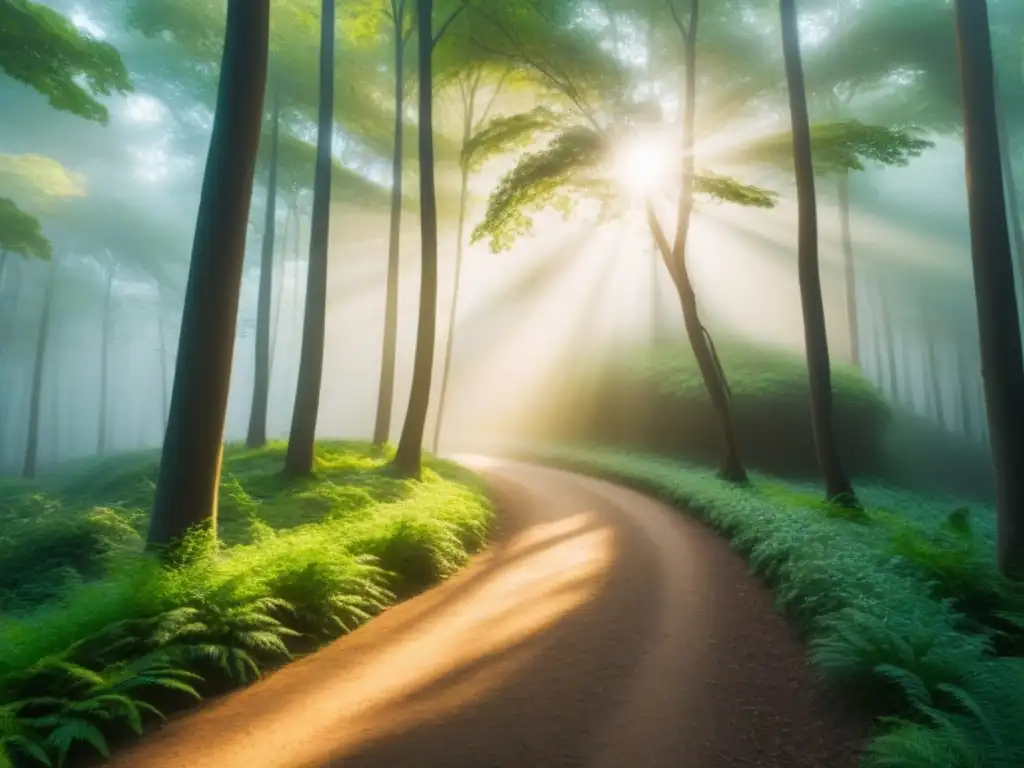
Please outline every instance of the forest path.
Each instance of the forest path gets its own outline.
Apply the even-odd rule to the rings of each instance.
[[[698,523],[643,495],[595,479],[515,462],[468,457],[463,460],[488,478],[500,509],[494,543],[467,568],[437,588],[397,606],[332,645],[163,728],[112,762],[122,768],[321,768],[328,766],[396,768],[629,768],[692,767],[851,768],[857,764],[865,728],[825,703],[799,641],[772,608],[771,599],[725,542]]]

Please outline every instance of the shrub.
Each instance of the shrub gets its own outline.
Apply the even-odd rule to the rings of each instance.
[[[665,345],[649,350],[617,351],[601,361],[581,362],[575,371],[552,383],[540,407],[543,414],[527,438],[562,442],[620,446],[625,449],[679,457],[716,467],[720,456],[720,431],[695,361],[687,346]],[[749,467],[785,476],[810,477],[818,472],[810,418],[808,380],[803,357],[732,343],[719,349],[730,388],[741,455]],[[882,439],[890,417],[888,406],[874,387],[850,367],[836,365],[833,370],[835,423],[842,454],[851,473],[875,472],[881,464]]]
[[[109,755],[109,739],[123,731],[140,733],[146,721],[203,696],[257,679],[265,669],[357,627],[396,599],[395,590],[407,595],[450,573],[484,542],[491,511],[479,480],[447,462],[430,462],[421,482],[401,480],[381,471],[385,458],[374,458],[366,445],[332,444],[318,446],[318,478],[293,483],[280,476],[281,446],[259,451],[230,450],[222,487],[227,489],[220,529],[232,537],[227,546],[196,548],[203,553],[181,567],[165,568],[142,553],[131,520],[146,521],[142,510],[124,511],[103,540],[118,543],[82,556],[77,578],[49,592],[48,602],[18,614],[0,615],[0,764],[60,764],[83,749]],[[115,482],[67,477],[51,486],[84,504],[83,495],[106,499],[138,486],[127,471]],[[29,508],[18,505],[27,532],[31,530]],[[87,519],[97,510],[73,512]]]

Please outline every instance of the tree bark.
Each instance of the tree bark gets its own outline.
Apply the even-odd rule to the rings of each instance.
[[[269,0],[229,0],[216,112],[204,176],[185,298],[171,403],[148,538],[150,546],[163,547],[180,541],[191,529],[201,528],[215,535],[217,497],[223,439],[255,163],[262,120],[268,60]]]
[[[675,238],[671,246],[660,226],[651,203],[647,204],[648,224],[679,297],[688,339],[721,429],[723,454],[719,474],[726,481],[738,483],[747,483],[747,474],[740,458],[731,409],[730,395],[724,371],[708,332],[700,320],[696,296],[688,273],[687,256],[688,233],[693,209],[693,181],[695,173],[695,143],[697,64],[696,50],[700,9],[699,0],[691,0],[688,26],[685,38],[685,54],[681,182]]]
[[[267,419],[270,377],[270,339],[275,246],[276,242],[276,210],[279,149],[280,93],[275,86],[272,124],[271,149],[264,231],[262,246],[255,340],[255,363],[253,392],[246,443],[248,448],[262,448],[267,442]]]
[[[115,280],[115,270],[112,265],[108,272],[104,297],[101,344],[101,357],[100,384],[97,441],[97,454],[102,455],[107,452],[108,390],[108,385],[110,342],[112,319],[112,304],[113,288]]]
[[[285,462],[285,471],[292,476],[310,476],[314,470],[316,429],[319,407],[326,332],[326,304],[331,193],[334,87],[334,51],[335,17],[334,0],[321,0],[320,96],[316,163],[304,316],[299,370],[291,428]]]
[[[817,219],[810,131],[800,47],[797,13],[794,0],[780,0],[782,40],[791,112],[796,183],[799,212],[798,239],[798,268],[804,323],[806,353],[810,388],[812,425],[818,462],[825,488],[826,499],[855,503],[853,487],[842,465],[833,425],[831,376],[829,354],[819,269]]]
[[[395,19],[394,42],[395,89],[394,95],[395,113],[389,241],[384,325],[379,390],[373,440],[374,444],[380,448],[389,440],[392,417],[397,348],[398,305],[403,187],[404,129],[403,113],[404,97],[404,54],[405,40],[402,29],[404,13],[398,12]]]
[[[36,345],[28,419],[28,430],[23,464],[22,477],[28,479],[34,478],[37,471],[41,404],[47,346],[49,340],[58,265],[56,256],[50,267],[50,271],[44,295],[42,311]]]
[[[280,333],[284,279],[287,261],[289,241],[294,218],[294,210],[286,203],[287,211],[284,228],[281,239],[281,245],[278,251],[279,257],[275,261],[275,274],[277,274],[272,323],[272,331],[270,347],[269,375],[272,381],[276,356],[277,343]]]
[[[849,173],[844,170],[839,177],[838,184],[841,236],[844,265],[846,304],[851,363],[859,369],[862,367],[857,300],[856,278],[850,216]]]
[[[1009,577],[1024,578],[1024,370],[1012,251],[1007,219],[995,95],[994,70],[986,0],[955,0],[956,26],[964,119],[964,137],[973,267],[988,428],[996,481],[997,530],[997,560],[1000,570]]]
[[[439,449],[449,382],[454,343],[456,318],[460,291],[462,266],[464,249],[464,232],[468,193],[468,185],[469,169],[466,164],[462,163],[456,251],[455,278],[449,315],[449,320],[437,417],[437,425],[435,430],[432,449],[436,455]]]
[[[430,394],[435,350],[438,277],[438,253],[432,110],[432,22],[433,0],[417,0],[419,86],[419,118],[418,133],[421,211],[421,272],[419,316],[414,357],[413,377],[408,407],[399,442],[392,466],[402,476],[419,477],[422,466],[422,451]]]

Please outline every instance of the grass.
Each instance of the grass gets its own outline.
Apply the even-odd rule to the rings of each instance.
[[[968,509],[951,499],[930,499],[899,489],[861,484],[858,489],[865,510],[852,513],[822,503],[818,487],[755,475],[751,487],[739,488],[720,482],[711,471],[667,459],[621,451],[563,447],[526,450],[530,457],[594,474],[649,492],[700,517],[729,539],[754,572],[772,587],[778,605],[808,642],[812,661],[825,681],[864,706],[877,717],[877,728],[863,758],[871,768],[1021,768],[1024,758],[1024,592],[998,575],[993,562],[994,517],[991,508]]]
[[[86,750],[108,755],[111,741],[138,732],[150,720],[207,696],[258,678],[262,671],[353,629],[393,602],[453,573],[485,542],[491,509],[478,479],[448,462],[428,461],[422,481],[401,480],[382,470],[387,457],[374,457],[364,444],[320,444],[316,479],[288,483],[279,475],[284,446],[255,451],[228,449],[225,458],[218,526],[222,545],[208,548],[185,568],[165,569],[140,552],[157,458],[149,452],[94,462],[46,478],[39,486],[7,482],[0,490],[3,507],[0,538],[0,570],[7,611],[0,616],[0,765],[60,765]]]

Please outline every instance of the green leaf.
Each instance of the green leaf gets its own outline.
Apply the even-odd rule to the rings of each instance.
[[[22,211],[8,198],[0,197],[0,252],[17,253],[26,258],[36,258],[48,260],[52,257],[52,247],[48,239],[42,234],[41,225],[37,219]]]
[[[732,178],[706,172],[694,176],[693,185],[695,193],[704,195],[723,202],[730,202],[735,204],[749,207],[772,208],[776,205],[778,196],[775,192],[755,186],[744,184]]]

